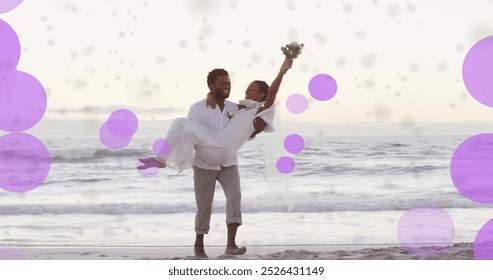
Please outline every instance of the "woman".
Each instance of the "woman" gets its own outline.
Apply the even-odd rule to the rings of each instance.
[[[197,145],[209,147],[207,150],[210,164],[219,165],[228,160],[234,157],[244,142],[260,132],[254,129],[253,122],[256,117],[260,117],[265,121],[267,125],[264,131],[272,131],[274,113],[274,109],[273,105],[281,82],[284,74],[291,68],[294,59],[286,56],[277,76],[270,87],[263,81],[254,81],[247,87],[245,99],[240,101],[238,105],[240,109],[235,115],[228,115],[230,120],[227,126],[219,132],[214,132],[197,122],[186,118],[179,118],[174,120],[169,129],[166,139],[170,143],[172,148],[168,155],[139,159],[144,165],[138,166],[137,169],[146,169],[152,167],[157,167],[162,168],[167,167],[181,171],[191,167],[194,146]],[[216,105],[210,93],[207,99],[208,106],[215,108]]]

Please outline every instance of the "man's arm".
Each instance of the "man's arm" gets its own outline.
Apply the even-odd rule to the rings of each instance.
[[[250,138],[254,138],[258,133],[262,132],[264,128],[265,128],[267,124],[262,118],[258,117],[254,119],[254,129],[255,129],[253,133],[251,134]]]

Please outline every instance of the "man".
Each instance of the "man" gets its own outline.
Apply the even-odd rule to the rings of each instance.
[[[204,234],[209,234],[211,214],[216,181],[218,181],[221,185],[226,197],[226,222],[228,230],[227,242],[225,254],[234,255],[241,255],[246,253],[246,247],[237,247],[236,240],[237,228],[242,224],[241,209],[241,200],[240,179],[238,169],[238,160],[236,155],[219,166],[208,163],[205,150],[211,148],[200,146],[195,146],[195,150],[193,162],[194,182],[194,187],[197,210],[195,221],[196,240],[194,246],[194,252],[196,257],[207,258],[204,248]],[[208,73],[207,83],[216,106],[209,106],[206,99],[200,101],[192,105],[189,112],[188,118],[196,121],[214,131],[219,131],[227,125],[231,117],[239,110],[236,104],[227,100],[230,94],[231,87],[231,83],[229,75],[227,71],[223,69],[215,69]],[[264,128],[266,124],[260,117],[254,120],[255,134],[259,133]]]

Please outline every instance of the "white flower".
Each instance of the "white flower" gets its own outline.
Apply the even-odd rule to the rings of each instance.
[[[284,55],[288,56],[289,58],[293,58],[293,59],[297,58],[298,55],[301,54],[301,50],[304,46],[304,44],[300,44],[297,42],[291,42],[291,43],[286,45],[285,47],[281,47],[282,52],[283,50]]]
[[[229,111],[227,112],[227,116],[230,120],[233,116],[234,118],[234,113]]]

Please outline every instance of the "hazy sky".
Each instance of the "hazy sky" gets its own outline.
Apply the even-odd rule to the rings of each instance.
[[[493,34],[493,0],[369,1],[343,1],[231,0],[186,0],[180,1],[146,0],[125,1],[117,0],[25,0],[20,6],[0,17],[12,26],[20,37],[22,51],[18,69],[36,76],[48,91],[48,112],[45,118],[65,118],[93,117],[97,112],[107,116],[113,108],[132,108],[142,120],[157,119],[185,114],[190,104],[204,97],[207,90],[206,75],[212,68],[223,67],[231,73],[233,85],[231,100],[236,101],[242,98],[249,82],[255,79],[272,81],[283,58],[280,47],[292,41],[305,43],[304,51],[285,78],[279,94],[279,119],[286,120],[341,122],[392,121],[407,123],[426,121],[493,121],[493,109],[479,103],[469,95],[462,81],[462,62],[469,48],[480,39]],[[307,85],[310,79],[319,72],[334,76],[339,88],[336,96],[328,102],[314,101],[309,94]],[[287,96],[299,92],[309,99],[309,109],[301,115],[293,115],[286,110],[284,104]]]

